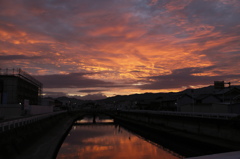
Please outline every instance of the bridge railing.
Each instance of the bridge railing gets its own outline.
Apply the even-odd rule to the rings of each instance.
[[[144,110],[120,110],[123,112],[141,113],[156,114],[162,115],[179,116],[191,117],[202,118],[220,119],[229,119],[239,116],[239,114],[235,114],[213,113],[206,113],[190,112],[181,112],[165,111],[160,111]]]
[[[61,111],[57,112],[51,113],[39,115],[23,118],[12,120],[4,122],[1,122],[0,125],[0,133],[6,131],[19,127],[33,123],[39,121],[43,119],[50,118],[48,117],[54,116],[65,112],[67,111]]]

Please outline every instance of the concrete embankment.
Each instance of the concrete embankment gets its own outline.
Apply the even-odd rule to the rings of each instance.
[[[225,119],[219,118],[221,119],[215,118],[202,117],[190,116],[185,116],[171,115],[152,113],[141,111],[119,111],[119,112],[115,114],[120,118],[138,122],[143,124],[152,125],[156,127],[166,127],[175,129],[190,133],[207,136],[215,138],[223,139],[228,140],[233,142],[236,141],[240,143],[240,117],[238,116],[231,118]]]
[[[155,116],[147,114],[139,114],[135,115],[131,113],[125,114],[116,113],[114,117],[116,121],[128,128],[129,130],[134,131],[143,136],[151,140],[155,141],[161,145],[170,149],[184,156],[189,157],[219,153],[234,151],[238,151],[240,147],[240,143],[229,140],[227,140],[217,137],[210,136],[199,133],[190,132],[182,129],[178,126],[177,128],[172,125],[177,125],[178,123],[182,124],[185,119],[181,120],[181,117],[173,117],[171,120],[171,117],[163,117]],[[196,121],[196,126],[199,120],[195,121],[189,119],[187,121],[191,121],[191,124]],[[186,122],[184,126],[185,129],[188,123]],[[205,122],[201,122],[202,126]]]
[[[0,159],[50,159],[55,158],[59,147],[61,146],[61,143],[71,128],[74,121],[82,115],[76,112],[74,113],[65,113],[48,118],[32,124],[14,129],[0,134]]]

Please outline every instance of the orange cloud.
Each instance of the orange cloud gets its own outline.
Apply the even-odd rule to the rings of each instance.
[[[163,78],[174,73],[175,70],[193,68],[203,69],[203,72],[195,72],[191,74],[201,77],[214,77],[228,75],[239,75],[240,73],[238,69],[240,56],[239,53],[239,28],[240,24],[238,15],[239,11],[239,4],[235,1],[213,1],[171,0],[167,2],[156,0],[139,3],[131,1],[124,1],[114,3],[111,1],[97,2],[99,1],[67,2],[63,1],[59,2],[50,2],[46,1],[38,2],[29,2],[19,1],[14,3],[5,1],[0,4],[0,16],[1,20],[0,27],[0,44],[1,50],[0,52],[1,64],[6,67],[20,67],[34,75],[65,74],[81,72],[90,74],[85,75],[88,79],[101,80],[118,84],[125,84],[126,87],[119,89],[117,86],[111,94],[109,89],[108,95],[118,92],[121,94],[126,93],[130,94],[135,92],[154,91],[149,88],[142,90],[137,86],[157,82],[151,77],[158,76],[163,76]],[[129,85],[133,86],[127,92],[126,89]],[[213,78],[208,80],[208,84],[212,83]],[[181,87],[170,89],[175,90],[183,89]],[[73,90],[69,90],[70,94],[74,94]],[[165,91],[166,87],[158,90]],[[201,85],[201,80],[196,82]],[[212,68],[208,70],[202,68]],[[223,79],[232,79],[227,77]]]

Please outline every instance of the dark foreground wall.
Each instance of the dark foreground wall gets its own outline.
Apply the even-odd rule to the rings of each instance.
[[[170,128],[174,132],[179,131],[183,135],[187,137],[191,137],[198,138],[202,140],[206,140],[206,142],[212,142],[218,144],[222,144],[229,147],[232,147],[237,150],[240,148],[240,122],[239,118],[225,119],[227,120],[220,119],[216,119],[200,118],[194,117],[174,116],[154,114],[141,112],[134,112],[120,111],[115,114],[115,118],[123,121],[140,125],[144,126],[150,129],[161,130],[165,130]]]
[[[50,159],[54,158],[60,145],[66,134],[67,134],[76,118],[78,118],[80,114],[78,113],[70,113],[68,112],[45,119],[22,127],[17,128],[1,133],[0,134],[0,159],[40,159]]]

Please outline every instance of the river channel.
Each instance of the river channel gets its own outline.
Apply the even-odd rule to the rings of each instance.
[[[76,121],[73,125],[68,135],[65,139],[58,152],[57,159],[76,159],[80,158],[87,159],[141,159],[174,159],[183,158],[180,155],[151,141],[145,139],[138,135],[131,132],[117,124],[111,119],[105,116],[93,117],[88,116]]]

